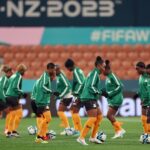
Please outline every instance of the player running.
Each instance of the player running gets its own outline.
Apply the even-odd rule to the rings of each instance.
[[[56,66],[56,73],[57,79],[56,77],[57,85],[57,89],[56,91],[58,92],[54,92],[54,95],[58,97],[57,98],[61,100],[61,101],[58,108],[58,115],[61,120],[63,125],[65,128],[65,130],[59,134],[63,135],[66,135],[66,132],[69,128],[70,130],[70,127],[68,119],[65,113],[64,113],[67,109],[67,107],[71,104],[73,97],[71,94],[71,85],[69,81],[62,71],[61,70],[59,66],[57,64]]]
[[[7,133],[9,118],[10,120],[10,112],[9,114],[10,109],[7,104],[6,101],[6,93],[8,86],[8,81],[12,74],[13,74],[12,72],[12,68],[7,65],[6,65],[2,66],[2,67],[1,71],[5,73],[4,74],[0,79],[0,112],[4,111],[6,114],[6,118],[5,129],[5,133]]]
[[[74,61],[72,59],[68,59],[65,63],[65,67],[70,71],[73,72],[73,77],[72,92],[73,96],[74,94],[75,100],[72,105],[72,117],[75,130],[74,135],[79,136],[82,129],[82,127],[81,120],[79,115],[79,111],[82,106],[80,98],[81,98],[81,96],[84,86],[85,80],[85,76],[83,72],[80,68],[76,67]]]
[[[116,114],[123,101],[123,97],[122,88],[123,87],[121,82],[116,75],[112,72],[109,60],[106,60],[105,63],[105,68],[104,75],[107,76],[105,84],[106,88],[104,92],[106,92],[107,93],[103,95],[106,97],[107,97],[107,102],[108,100],[109,107],[107,115],[108,120],[109,119],[113,126],[115,131],[115,135],[111,138],[113,139],[120,138],[118,137],[123,137],[124,133],[125,135],[125,130],[121,127],[121,123],[116,120],[115,117]]]
[[[26,97],[26,94],[21,90],[22,88],[22,78],[27,69],[27,67],[23,64],[21,64],[17,66],[17,72],[10,77],[9,82],[8,88],[6,94],[6,101],[9,107],[11,107],[9,123],[8,124],[8,131],[6,135],[6,137],[10,137],[12,136],[19,137],[19,132],[18,134],[17,129],[19,125],[23,114],[22,113],[22,106],[23,105],[19,104],[19,99],[22,97]]]
[[[148,76],[145,69],[145,64],[142,62],[138,62],[136,65],[136,69],[138,74],[140,75],[139,80],[139,88],[138,95],[139,96],[141,100],[142,114],[141,118],[144,131],[144,133],[147,133],[147,109],[149,105],[149,101],[148,88],[147,89],[148,85]],[[134,97],[135,99],[137,96],[136,94]]]
[[[80,137],[77,140],[77,142],[81,143],[83,145],[89,145],[85,142],[85,138],[91,128],[92,128],[92,133],[90,138],[89,141],[93,143],[101,144],[102,142],[96,138],[96,135],[98,131],[100,123],[101,123],[102,119],[102,113],[98,105],[97,101],[101,95],[102,93],[100,85],[100,80],[99,76],[104,70],[104,62],[100,56],[99,55],[96,59],[95,63],[95,67],[89,74],[86,79],[82,95],[81,94],[81,99],[82,103],[85,107],[87,112],[88,117],[89,117],[82,130],[81,133]]]
[[[51,119],[51,115],[49,106],[50,102],[50,100],[52,92],[51,87],[51,83],[50,76],[54,74],[55,70],[55,65],[53,63],[49,63],[47,64],[47,68],[46,70],[36,82],[34,86],[34,92],[32,92],[32,97],[34,98],[37,109],[36,111],[37,117],[37,125],[39,129],[38,132],[37,136],[35,140],[36,143],[47,143],[49,142],[45,140],[46,134],[48,130],[48,124],[50,123]]]

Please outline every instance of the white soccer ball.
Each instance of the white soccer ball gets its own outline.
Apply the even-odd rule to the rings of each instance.
[[[143,144],[150,144],[150,135],[146,134],[142,134],[140,137],[140,142]]]
[[[96,136],[96,138],[102,142],[105,142],[107,137],[107,136],[103,131],[99,131]]]
[[[32,125],[27,128],[29,134],[31,135],[35,135],[37,132],[37,127],[36,126],[32,126]]]
[[[73,135],[74,131],[74,129],[72,128],[66,128],[65,131],[67,136]]]
[[[56,132],[52,130],[51,131],[50,129],[49,134],[50,139],[55,139],[56,137]]]

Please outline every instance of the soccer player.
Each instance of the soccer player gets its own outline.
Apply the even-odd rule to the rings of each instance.
[[[59,66],[57,64],[56,67],[56,73],[57,79],[56,77],[57,87],[57,92],[54,93],[54,95],[58,97],[58,99],[62,100],[61,101],[58,108],[58,115],[62,122],[65,128],[65,130],[59,134],[64,135],[66,134],[66,130],[70,128],[69,122],[67,117],[64,112],[65,111],[66,111],[68,106],[71,104],[73,97],[71,94],[71,85],[69,81],[66,76],[62,72]]]
[[[143,62],[138,62],[136,65],[136,70],[139,75],[140,75],[139,80],[139,87],[138,96],[139,96],[141,100],[142,114],[141,118],[144,131],[144,133],[147,133],[147,106],[149,105],[149,101],[148,88],[147,89],[148,83],[148,76],[146,72],[145,65]],[[136,96],[133,97],[136,98]]]
[[[147,132],[150,137],[150,65],[149,63],[146,67],[146,71],[148,75],[148,90],[149,100],[148,98],[149,101],[147,113],[147,129],[148,127]]]
[[[106,88],[107,89],[103,91],[107,93],[104,94],[104,96],[108,98],[107,99],[109,106],[108,112],[107,114],[107,118],[109,119],[113,126],[115,131],[115,133],[114,137],[111,138],[115,139],[121,137],[125,134],[125,130],[121,127],[121,123],[116,120],[115,117],[116,114],[123,101],[122,84],[121,82],[116,75],[112,72],[109,60],[106,60],[105,63],[105,71],[103,72],[105,76],[107,76],[105,84]]]
[[[0,111],[4,111],[6,114],[6,118],[5,129],[6,134],[7,132],[9,119],[10,119],[9,111],[10,109],[7,104],[6,101],[6,93],[8,86],[8,81],[12,74],[12,68],[7,65],[3,65],[5,66],[2,66],[2,70],[0,71],[4,72],[4,74],[0,79]]]
[[[36,143],[47,143],[49,142],[44,139],[46,136],[46,134],[48,130],[48,124],[50,123],[51,119],[51,115],[49,106],[50,102],[50,100],[52,92],[51,87],[51,83],[50,76],[54,74],[55,70],[55,65],[52,63],[48,63],[47,66],[46,70],[40,77],[36,82],[34,87],[35,89],[34,93],[32,93],[35,100],[35,102],[37,109],[36,113],[37,115],[37,125],[39,129],[38,132],[37,136],[35,140]]]
[[[73,96],[74,94],[75,100],[72,105],[71,112],[72,110],[72,116],[74,127],[76,131],[74,135],[75,135],[79,136],[80,132],[81,132],[82,128],[81,120],[79,115],[79,111],[82,106],[80,98],[81,97],[81,93],[82,93],[85,81],[85,76],[83,72],[80,68],[76,67],[74,61],[72,59],[68,59],[65,63],[65,67],[71,72],[73,72],[73,77],[72,92]]]
[[[26,97],[26,94],[21,90],[22,86],[22,77],[26,71],[27,69],[27,67],[23,64],[21,64],[17,66],[17,72],[10,77],[9,82],[8,88],[6,92],[6,101],[8,105],[9,106],[11,107],[9,123],[8,124],[8,131],[6,137],[10,137],[13,136],[17,137],[19,136],[19,132],[18,134],[17,129],[20,123],[22,116],[22,107],[20,103],[19,105],[19,99],[22,97]]]
[[[82,103],[85,107],[87,112],[88,117],[89,117],[82,130],[81,133],[80,137],[77,140],[77,142],[81,143],[83,145],[89,145],[85,142],[85,138],[91,128],[93,128],[91,136],[89,140],[90,142],[94,143],[101,144],[102,142],[96,138],[96,135],[98,131],[100,123],[101,123],[102,119],[102,113],[98,105],[97,101],[101,95],[102,93],[100,85],[100,80],[99,76],[104,70],[104,63],[103,59],[99,56],[97,56],[95,63],[95,67],[89,74],[86,79],[83,91],[81,95],[81,99]]]

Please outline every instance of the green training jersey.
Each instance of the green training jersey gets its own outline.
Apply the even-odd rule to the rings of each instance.
[[[8,88],[8,80],[9,80],[5,75],[1,77],[0,80],[0,100],[5,101],[7,88]]]
[[[73,78],[72,91],[73,95],[78,96],[76,97],[80,98],[84,87],[85,80],[85,76],[83,72],[80,68],[76,67],[75,69],[74,67],[73,74]]]
[[[16,72],[16,73],[12,75],[9,79],[8,86],[8,88],[6,92],[6,97],[12,96],[17,97],[19,97],[23,95],[22,86],[22,75],[18,72]]]
[[[138,93],[140,97],[141,101],[142,101],[144,106],[147,106],[149,102],[148,86],[148,76],[146,73],[142,75],[140,75],[139,80],[139,89]]]
[[[45,106],[49,105],[50,101],[51,94],[52,92],[51,87],[51,83],[49,74],[46,72],[44,72],[41,76],[36,82],[34,85],[33,91],[32,92],[32,96],[35,101],[36,105],[39,106]]]
[[[31,95],[31,100],[35,100],[36,94],[36,83],[37,83],[36,81],[33,87],[33,89]]]
[[[84,85],[83,91],[81,95],[81,101],[94,100],[98,100],[102,92],[101,93],[100,79],[99,74],[100,76],[100,71],[96,68],[92,71],[91,71],[87,77],[87,78]]]
[[[61,99],[65,97],[65,95],[71,92],[71,85],[69,81],[65,75],[61,72],[58,76],[57,74],[57,80],[56,78],[57,86],[57,92],[59,92],[60,93],[59,98],[61,98]]]
[[[119,79],[112,73],[111,73],[107,76],[105,84],[106,88],[106,92],[108,93],[108,99],[107,97],[108,103],[111,107],[112,106],[120,106],[122,104],[123,100],[123,96],[122,89],[123,85]]]
[[[148,75],[148,87],[147,85],[148,91],[148,96],[149,98],[148,97],[149,103],[148,101],[148,106],[150,106],[150,75]]]

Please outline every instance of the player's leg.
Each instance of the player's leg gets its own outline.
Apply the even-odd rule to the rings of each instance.
[[[65,128],[69,128],[70,127],[68,119],[65,113],[65,112],[67,108],[67,107],[64,102],[65,101],[61,101],[59,106],[58,111],[57,113],[63,124]]]
[[[147,106],[142,106],[142,114],[141,119],[144,132],[145,133],[147,133],[148,128],[147,125]]]
[[[38,115],[41,119],[41,122],[40,123],[38,132],[35,142],[38,143],[48,143],[45,139],[47,131],[48,131],[48,125],[51,120],[51,114],[49,108],[42,107],[38,107],[37,110],[37,117]]]
[[[74,126],[74,129],[79,132],[81,132],[82,128],[81,117],[80,119],[79,113],[81,106],[81,101],[79,100],[75,100],[77,101],[73,102],[71,109],[72,114],[72,118]]]
[[[150,107],[149,105],[147,112],[147,129],[148,127],[147,132],[150,136]]]
[[[102,117],[103,119],[102,113],[99,107],[97,109],[97,119],[93,127],[91,138],[94,139],[96,138],[96,135],[99,129],[100,124],[102,121]]]
[[[77,142],[81,143],[83,145],[89,145],[85,142],[85,138],[92,127],[96,124],[98,113],[97,107],[96,103],[98,102],[95,101],[87,101],[82,103],[84,104],[84,105],[86,109],[88,117],[88,119],[84,125],[84,126],[81,132],[80,136],[77,140]],[[97,143],[101,143],[100,141],[98,142],[94,141]]]
[[[18,136],[17,130],[20,124],[21,120],[23,116],[23,114],[22,105],[18,105],[17,109],[16,110],[16,114],[14,122],[13,130],[12,134],[13,132],[13,135]]]
[[[117,112],[119,107],[117,106],[109,106],[108,113],[107,112],[107,117],[113,126],[114,130],[115,130],[115,134],[113,138],[114,139],[120,137],[122,137],[125,132],[125,131],[122,127],[122,123],[116,120],[115,116]]]

